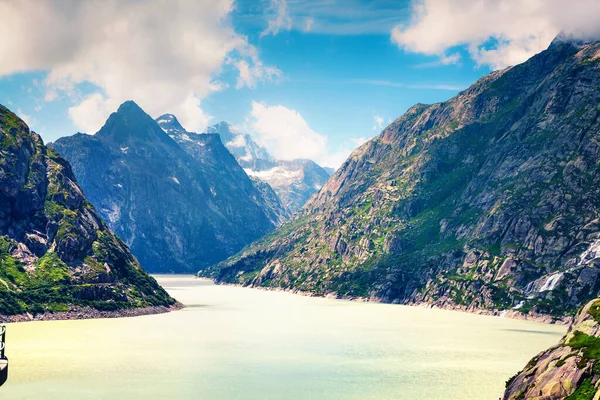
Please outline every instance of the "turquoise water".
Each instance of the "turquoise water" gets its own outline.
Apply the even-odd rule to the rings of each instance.
[[[9,382],[0,389],[0,399],[346,399],[496,400],[501,396],[505,381],[538,352],[557,342],[565,331],[563,327],[441,310],[306,297],[279,292],[220,286],[185,276],[157,276],[159,282],[189,308],[166,314],[122,319],[34,322],[8,325],[7,351],[11,364]]]

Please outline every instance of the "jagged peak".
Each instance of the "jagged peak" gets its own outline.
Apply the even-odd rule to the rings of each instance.
[[[219,127],[223,127],[232,128],[233,126],[232,124],[226,121],[220,121],[220,122],[212,126]]]
[[[173,141],[169,137],[150,115],[149,115],[133,101],[126,101],[119,107],[117,111],[111,114],[101,129],[95,135],[102,140],[107,140],[111,142],[120,143],[128,142],[132,139],[140,139],[146,141],[152,140],[169,141]]]
[[[234,125],[226,121],[221,121],[218,123],[207,127],[206,132],[207,133],[220,133],[241,134],[234,126]]]
[[[176,116],[173,114],[167,113],[158,117],[156,120],[163,120],[166,122],[171,122],[178,121]]]
[[[598,42],[600,39],[597,34],[585,33],[568,33],[562,30],[552,41],[549,46],[548,49],[552,48],[565,43],[571,44],[577,47],[591,43]]]
[[[187,133],[187,131],[181,124],[175,115],[167,113],[162,115],[155,120],[158,124],[165,132],[169,133],[175,133],[179,132],[183,133]]]
[[[132,100],[127,100],[121,104],[117,110],[117,113],[126,113],[128,114],[133,112],[134,113],[142,113],[146,114],[142,108],[136,103]]]

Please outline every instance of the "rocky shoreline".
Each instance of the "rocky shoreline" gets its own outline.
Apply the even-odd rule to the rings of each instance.
[[[559,318],[549,315],[530,312],[526,314],[520,312],[516,310],[491,310],[474,307],[470,307],[460,306],[448,303],[412,302],[404,303],[396,302],[390,303],[374,297],[372,298],[349,296],[341,296],[335,293],[330,293],[323,295],[319,295],[311,292],[303,291],[296,289],[285,289],[277,287],[247,286],[230,283],[219,283],[210,278],[198,277],[200,279],[213,282],[218,285],[238,287],[244,287],[261,290],[291,293],[297,295],[309,297],[317,297],[344,300],[362,302],[369,302],[387,304],[396,304],[414,307],[431,308],[465,312],[474,314],[529,321],[547,324],[568,325],[572,323],[574,317],[564,316]]]
[[[450,304],[442,304],[422,302],[418,302],[414,303],[407,303],[404,305],[428,308],[435,308],[448,310],[465,312],[474,314],[498,317],[529,321],[547,324],[568,325],[572,323],[574,317],[566,316],[558,318],[550,315],[535,313],[524,314],[516,310],[491,310],[472,307],[467,307]]]
[[[161,314],[182,309],[186,306],[178,302],[169,307],[163,306],[153,306],[140,308],[128,309],[113,311],[102,311],[89,307],[77,307],[65,312],[49,312],[37,314],[32,314],[28,313],[9,316],[5,315],[0,315],[0,323],[16,323],[21,322],[44,321],[71,320],[92,319],[133,317],[146,315]]]

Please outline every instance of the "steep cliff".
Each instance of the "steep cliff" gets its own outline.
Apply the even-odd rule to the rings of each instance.
[[[199,139],[195,156],[189,154],[163,131],[155,121],[133,102],[125,102],[107,121],[96,135],[78,134],[58,140],[51,146],[71,163],[75,175],[89,200],[106,220],[109,225],[128,245],[147,271],[158,272],[190,272],[226,258],[254,240],[273,230],[279,221],[279,216],[270,211],[266,201],[221,142],[218,135],[202,135]]]
[[[40,137],[29,129],[25,123],[4,107],[0,105],[0,321],[10,315],[76,311],[80,313],[83,306],[103,311],[110,311],[158,306],[169,307],[176,303],[150,276],[144,272],[125,244],[111,232],[84,196],[74,177],[69,164],[55,152],[44,145]]]
[[[549,314],[558,317],[570,314],[600,293],[599,265],[600,250],[600,99],[600,43],[578,44],[556,41],[548,49],[520,65],[489,74],[447,102],[431,105],[417,104],[386,128],[380,136],[359,147],[311,200],[297,218],[230,259],[203,272],[221,282],[274,287],[400,303],[432,303],[440,306],[494,312]]]
[[[294,160],[278,160],[274,166],[267,168],[257,169],[245,168],[246,173],[250,176],[261,180],[269,184],[278,195],[284,207],[292,214],[298,211],[305,205],[312,195],[318,191],[325,183],[329,179],[330,174],[313,161],[306,159],[298,159]]]
[[[209,134],[218,134],[225,145],[248,175],[256,182],[256,178],[268,184],[275,192],[280,200],[282,211],[277,206],[274,210],[275,214],[281,215],[283,221],[303,207],[309,198],[323,186],[331,174],[314,162],[306,159],[288,160],[276,160],[265,148],[258,145],[254,140],[251,135],[242,133],[230,124],[226,122],[221,122],[206,129]],[[199,135],[187,131],[179,123],[173,114],[164,114],[156,120],[164,131],[192,155],[197,151],[196,141],[200,140]]]
[[[507,387],[503,400],[524,400],[528,399],[543,400],[594,400],[600,398],[600,299],[595,299],[582,308],[577,315],[567,334],[558,345],[539,354],[531,360],[525,368],[507,382]]]
[[[211,165],[221,175],[223,180],[247,185],[249,178],[239,164],[238,153],[232,152],[230,148],[226,148],[222,143],[232,138],[225,136],[225,138],[215,131],[213,133],[199,134],[186,131],[173,114],[165,114],[155,120],[159,126],[190,155],[202,163]],[[275,225],[280,225],[289,218],[290,214],[272,188],[266,188],[263,181],[250,178],[255,187],[262,196],[252,196],[255,200],[266,213]],[[243,151],[252,152],[256,157],[268,155],[267,151],[254,144]],[[219,146],[206,146],[212,141],[219,140]],[[250,143],[250,139],[244,139],[244,143]]]

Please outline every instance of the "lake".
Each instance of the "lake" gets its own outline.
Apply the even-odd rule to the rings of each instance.
[[[524,366],[538,352],[556,343],[566,331],[566,327],[434,309],[306,297],[286,293],[217,285],[187,276],[156,276],[157,280],[176,298],[187,305],[186,309],[166,314],[118,319],[37,322],[9,324],[7,334],[7,353],[11,363],[9,380],[0,390],[1,399],[360,399],[497,400],[502,394],[505,381]]]

